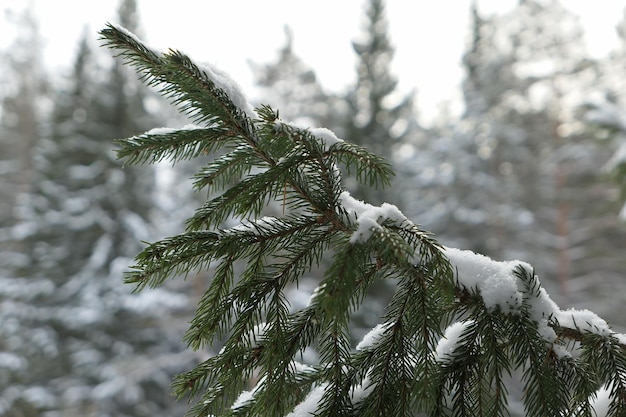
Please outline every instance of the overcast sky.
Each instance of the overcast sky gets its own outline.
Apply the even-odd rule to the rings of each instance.
[[[293,29],[295,52],[314,68],[321,82],[327,89],[338,90],[354,79],[355,56],[350,43],[358,36],[362,23],[364,0],[318,0],[314,2],[287,0],[175,0],[138,0],[144,38],[152,45],[162,49],[171,48],[183,50],[197,60],[211,62],[232,75],[252,97],[253,79],[248,60],[263,63],[273,60],[285,40],[283,28],[287,24]],[[405,1],[387,0],[387,10],[391,40],[395,48],[393,69],[403,91],[417,90],[420,109],[426,116],[435,113],[437,103],[452,96],[462,75],[459,64],[467,33],[470,0]],[[94,35],[108,21],[114,21],[118,0],[92,2],[81,0],[30,0],[34,5],[46,43],[46,60],[52,65],[59,67],[67,66],[75,52],[77,41],[86,25]],[[588,48],[595,55],[605,54],[616,42],[615,25],[621,17],[626,1],[562,0],[565,5],[580,15],[588,34]],[[515,4],[516,0],[477,0],[481,9],[487,13],[507,11]],[[13,30],[3,20],[0,24],[0,47],[6,46]],[[20,10],[27,2],[22,0],[0,0],[2,9]]]

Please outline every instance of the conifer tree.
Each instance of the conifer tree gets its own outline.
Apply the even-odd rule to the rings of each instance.
[[[626,93],[626,81],[623,75],[626,62],[626,7],[623,12],[623,16],[616,28],[619,44],[601,63],[602,67],[601,77],[597,77],[600,81],[599,96],[589,100],[586,104],[586,116],[589,122],[596,127],[602,127],[602,131],[597,135],[602,139],[611,139],[613,151],[613,155],[604,167],[605,171],[609,173],[620,186],[622,201],[626,201]],[[622,220],[626,219],[626,203],[620,209],[620,216]]]
[[[281,114],[281,118],[296,123],[310,125],[314,124],[326,126],[338,123],[341,113],[338,108],[342,104],[339,98],[325,92],[318,80],[314,70],[299,57],[294,49],[294,34],[290,27],[285,27],[285,44],[279,51],[276,60],[267,64],[250,63],[252,70],[265,102],[275,103],[280,105],[289,103],[287,113]]]
[[[44,333],[27,327],[21,317],[32,312],[30,302],[51,289],[45,280],[33,279],[29,280],[15,279],[14,272],[28,263],[27,248],[23,240],[28,231],[17,223],[20,216],[17,206],[33,188],[35,173],[33,155],[44,131],[45,117],[42,109],[48,94],[48,81],[42,63],[42,38],[31,6],[13,17],[17,35],[9,53],[3,50],[0,57],[0,169],[2,180],[0,189],[0,277],[0,415],[35,416],[37,411],[31,400],[34,396],[41,398],[37,389],[25,390],[22,384],[27,377],[26,355],[38,350],[39,345],[45,337]],[[3,30],[9,26],[8,22],[3,22]],[[21,345],[22,340],[27,340],[29,344]]]
[[[34,174],[32,159],[33,151],[37,146],[44,129],[44,115],[42,108],[47,97],[48,81],[42,65],[42,40],[32,8],[28,8],[13,17],[14,22],[4,22],[5,26],[11,24],[18,28],[16,39],[10,47],[12,52],[3,51],[0,57],[0,125],[0,170],[2,177],[2,185],[0,189],[0,262],[7,268],[12,267],[22,259],[20,253],[23,249],[12,236],[12,226],[16,223],[17,215],[15,208],[22,196],[31,191]]]
[[[591,102],[586,105],[586,118],[588,123],[592,126],[601,128],[602,132],[597,135],[604,139],[610,138],[614,143],[613,145],[614,149],[611,157],[603,167],[603,170],[610,175],[621,188],[621,201],[626,200],[626,112],[617,103],[604,99],[600,101]],[[626,204],[623,204],[619,216],[622,220],[626,219]]]
[[[110,54],[96,59],[94,50],[88,39],[94,35],[86,32],[78,48],[73,67],[54,92],[47,130],[30,154],[33,171],[30,191],[22,196],[15,236],[24,248],[22,262],[2,277],[0,295],[0,415],[30,416],[79,415],[106,416],[137,416],[175,413],[180,405],[162,392],[168,388],[172,376],[194,360],[176,354],[183,351],[173,312],[184,309],[188,303],[184,295],[171,293],[166,288],[147,297],[134,295],[117,277],[140,248],[140,241],[154,237],[150,224],[153,171],[125,168],[116,163],[110,136],[135,134],[158,122],[148,116],[142,106],[143,89],[130,68],[114,63]],[[147,349],[153,353],[150,361],[142,360]],[[157,314],[168,322],[153,320]]]
[[[387,185],[391,171],[382,159],[360,146],[343,141],[327,129],[307,129],[287,124],[268,105],[252,109],[237,86],[226,75],[175,50],[163,52],[151,48],[122,27],[110,25],[100,32],[106,45],[118,51],[149,85],[157,87],[197,124],[181,129],[160,129],[117,141],[119,157],[127,164],[188,160],[220,149],[225,152],[205,165],[195,176],[195,189],[210,193],[207,202],[188,220],[182,233],[150,244],[138,255],[125,280],[139,290],[162,285],[167,279],[205,269],[213,274],[184,338],[192,349],[222,346],[218,353],[174,380],[175,394],[193,401],[190,416],[215,416],[506,416],[508,400],[505,378],[515,369],[523,369],[524,407],[528,416],[594,416],[594,406],[615,417],[626,414],[626,336],[613,332],[605,321],[588,310],[561,310],[547,295],[531,265],[520,261],[498,262],[472,252],[444,247],[391,204],[376,206],[354,199],[345,189],[340,165],[365,186]],[[365,300],[368,288],[382,280],[395,280],[397,287],[380,322],[355,347],[349,342],[349,318]],[[307,272],[317,267],[325,252],[334,256],[305,307],[293,310],[285,294]],[[312,345],[321,353],[317,363],[302,363],[301,354]],[[273,217],[263,216],[264,207],[272,202],[283,206],[283,214]],[[221,227],[226,220],[239,222],[234,227]]]
[[[460,119],[445,124],[424,147],[419,165],[425,167],[415,181],[426,186],[414,199],[423,205],[415,212],[425,213],[424,220],[447,243],[467,247],[498,258],[518,257],[530,259],[551,279],[545,281],[572,303],[587,302],[590,292],[599,293],[598,281],[620,283],[624,264],[620,251],[615,249],[625,234],[615,219],[614,187],[598,174],[608,158],[607,151],[581,123],[580,107],[597,88],[598,68],[584,52],[580,21],[557,1],[523,1],[504,16],[486,16],[473,7],[470,42],[463,60],[466,76],[463,85],[465,112]],[[614,290],[605,293],[598,312],[607,317],[614,314],[616,305],[604,302]]]
[[[388,27],[384,0],[368,0],[366,4],[364,25],[361,36],[352,44],[357,57],[357,77],[356,84],[346,96],[348,114],[344,123],[337,127],[340,134],[349,141],[361,146],[393,163],[392,155],[399,145],[406,143],[418,128],[414,111],[412,94],[401,96],[397,89],[397,81],[392,74],[391,66],[394,50],[388,35]],[[357,186],[352,189],[356,197],[379,203],[392,196],[385,190],[373,192],[366,187]],[[394,198],[401,197],[395,194]]]

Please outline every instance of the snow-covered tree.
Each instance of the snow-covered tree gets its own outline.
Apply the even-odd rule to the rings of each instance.
[[[149,85],[156,86],[197,123],[182,129],[159,129],[117,141],[119,157],[127,164],[188,160],[221,149],[226,153],[209,162],[195,177],[195,188],[214,192],[187,222],[184,232],[148,245],[138,256],[125,281],[140,288],[161,286],[168,278],[206,269],[212,273],[211,283],[198,305],[185,339],[193,349],[222,345],[220,352],[175,379],[176,394],[198,400],[190,411],[193,416],[419,416],[508,416],[505,378],[515,369],[522,369],[523,402],[527,416],[594,415],[594,407],[613,417],[626,414],[626,335],[614,333],[605,321],[588,310],[561,310],[545,292],[533,268],[523,261],[498,262],[469,251],[444,247],[391,204],[373,205],[355,199],[346,191],[340,166],[366,186],[386,185],[392,172],[381,159],[360,146],[342,140],[325,128],[306,129],[286,123],[268,105],[254,109],[227,75],[176,50],[164,52],[151,48],[121,26],[109,25],[100,33],[106,44],[120,53]],[[350,342],[349,319],[366,298],[369,287],[383,280],[395,280],[396,289],[381,320],[356,346]],[[328,251],[334,255],[305,306],[294,308],[286,297],[285,289],[320,264],[320,260]],[[281,204],[285,212],[273,217],[261,215],[267,204]],[[303,352],[313,346],[320,353],[318,362],[305,364]],[[240,223],[228,228],[219,227],[234,218]]]
[[[526,173],[518,179],[522,205],[534,214],[532,225],[519,234],[517,253],[523,250],[522,245],[533,249],[527,251],[529,259],[537,259],[535,266],[545,270],[572,304],[591,303],[595,311],[614,321],[621,316],[616,311],[623,301],[613,295],[623,282],[624,261],[618,248],[626,230],[618,221],[614,213],[620,208],[615,198],[616,188],[602,176],[600,169],[610,157],[610,151],[595,139],[593,131],[585,127],[580,107],[597,91],[601,68],[586,55],[581,23],[556,0],[544,2],[523,2],[514,12],[520,15],[519,23],[513,23],[513,16],[503,16],[508,33],[516,33],[515,40],[513,71],[517,78],[525,81],[528,89],[509,95],[505,103],[512,107],[513,120],[518,131],[523,131],[531,144],[529,158],[516,160],[510,156],[522,151],[513,145],[505,155],[494,151],[495,161],[502,154],[513,164],[513,172]],[[508,128],[505,123],[500,132]]]
[[[16,27],[15,41],[10,47],[10,51],[2,51],[0,58],[0,138],[0,171],[2,178],[0,189],[0,262],[7,269],[19,264],[23,259],[21,253],[24,249],[12,235],[12,227],[15,223],[17,214],[15,208],[21,197],[32,189],[34,170],[32,159],[33,153],[43,132],[45,115],[44,111],[48,85],[42,62],[42,40],[38,30],[38,24],[32,10],[29,8],[20,13],[11,14],[13,22],[4,22],[7,27]]]
[[[43,332],[31,331],[23,326],[18,314],[27,314],[23,307],[29,308],[28,302],[23,304],[15,299],[18,294],[28,301],[35,299],[41,293],[50,289],[43,280],[13,280],[13,271],[29,262],[26,254],[28,249],[22,240],[24,230],[15,227],[19,214],[15,207],[33,188],[35,169],[33,163],[33,155],[44,129],[44,107],[47,90],[47,78],[41,62],[42,42],[32,8],[28,8],[21,13],[11,15],[15,21],[11,23],[5,22],[3,28],[8,28],[14,25],[16,29],[16,38],[9,51],[2,51],[0,62],[0,169],[2,180],[0,187],[0,263],[2,267],[0,273],[0,376],[0,415],[37,415],[30,399],[38,396],[37,390],[23,390],[21,386],[27,365],[23,357],[26,351],[32,352],[42,341]],[[16,342],[15,334],[27,342],[24,346]],[[8,410],[16,412],[11,414]]]
[[[180,342],[181,332],[174,315],[188,308],[188,299],[165,288],[150,295],[136,295],[118,279],[124,268],[140,248],[140,241],[155,238],[155,231],[151,224],[154,171],[121,166],[116,162],[110,138],[135,134],[159,122],[142,107],[146,89],[129,69],[109,56],[96,56],[86,34],[80,44],[71,72],[54,95],[49,127],[31,154],[33,169],[31,185],[17,206],[19,217],[12,234],[24,248],[25,262],[7,271],[0,292],[0,366],[9,366],[9,373],[0,372],[0,414],[20,416],[108,416],[170,415],[181,410],[172,396],[165,395],[173,375],[195,359],[184,353]],[[127,17],[134,2],[124,0],[121,9]]]
[[[290,27],[285,27],[286,43],[279,51],[275,61],[265,64],[251,63],[256,82],[265,103],[270,103],[274,106],[281,106],[290,102],[285,114],[281,114],[282,119],[302,124],[327,126],[338,123],[338,119],[346,112],[341,110],[341,106],[346,106],[339,97],[326,93],[318,80],[314,70],[299,57],[294,49],[294,35]]]
[[[585,55],[580,24],[575,17],[555,1],[525,1],[503,16],[483,16],[474,6],[470,41],[463,61],[466,72],[463,89],[466,110],[460,120],[451,120],[441,128],[433,130],[433,139],[425,143],[422,161],[416,164],[428,168],[418,172],[415,183],[424,187],[424,192],[416,192],[411,213],[426,213],[425,220],[444,241],[469,247],[499,258],[535,259],[535,266],[546,272],[563,295],[576,295],[571,301],[583,301],[590,290],[586,283],[617,279],[623,267],[619,253],[613,249],[622,231],[615,221],[615,203],[611,197],[614,188],[598,173],[608,157],[607,152],[584,126],[580,108],[596,88],[598,66]],[[584,286],[585,293],[573,294]]]
[[[619,42],[617,46],[608,57],[601,62],[602,70],[597,87],[597,95],[588,101],[586,107],[587,111],[586,115],[587,119],[592,125],[601,127],[602,131],[599,136],[603,139],[610,139],[613,155],[603,168],[608,173],[612,176],[621,187],[621,197],[622,201],[626,200],[626,95],[624,73],[624,69],[626,65],[626,9],[625,7],[623,18],[617,25],[616,30]],[[626,203],[619,212],[622,220],[626,219]]]
[[[352,44],[357,57],[356,84],[349,89],[346,99],[348,111],[344,122],[335,129],[347,140],[364,147],[370,151],[383,157],[393,165],[394,151],[407,142],[418,129],[412,94],[402,95],[397,88],[397,81],[390,69],[394,51],[389,38],[384,0],[367,0],[366,5],[363,31]],[[355,196],[379,203],[390,197],[391,190],[372,192],[366,188],[360,188],[355,184],[351,188]]]

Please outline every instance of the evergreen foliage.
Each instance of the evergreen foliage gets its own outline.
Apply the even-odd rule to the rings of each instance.
[[[397,176],[393,178],[394,186],[376,190],[366,186],[361,186],[358,181],[348,176],[344,180],[344,186],[355,197],[372,202],[393,201],[402,206],[406,203],[403,193],[398,193],[402,179],[410,177],[415,168],[407,152],[397,152],[399,147],[415,140],[417,124],[412,114],[414,110],[409,96],[394,104],[397,83],[389,73],[389,65],[394,52],[388,38],[384,7],[379,0],[369,0],[363,11],[364,26],[359,41],[353,44],[358,60],[354,76],[355,80],[346,92],[334,93],[325,91],[319,83],[312,68],[297,55],[293,43],[293,35],[287,30],[287,41],[276,59],[268,65],[254,65],[253,70],[257,83],[261,88],[258,94],[264,101],[279,109],[281,119],[299,126],[325,126],[349,142],[360,145],[390,162]],[[395,284],[390,281],[376,283],[369,291],[372,296],[351,318],[350,329],[353,341],[360,340],[377,322],[386,302],[394,291]],[[306,300],[306,291],[322,278],[316,270],[302,280],[296,292],[302,295],[302,302]],[[327,256],[321,263],[330,262]],[[360,106],[364,111],[356,111]]]
[[[609,416],[626,416],[626,336],[614,333],[602,319],[588,311],[560,310],[543,289],[533,269],[523,262],[497,262],[470,252],[446,248],[390,204],[375,206],[357,200],[344,190],[340,165],[367,187],[386,185],[392,172],[382,159],[360,147],[340,140],[326,129],[303,129],[284,123],[268,105],[253,110],[228,77],[176,51],[155,51],[120,26],[109,25],[101,33],[103,40],[137,69],[144,82],[157,87],[198,125],[183,129],[159,130],[117,141],[119,155],[129,164],[169,160],[176,162],[221,149],[224,153],[203,167],[195,177],[196,189],[209,192],[208,201],[189,219],[184,232],[148,245],[139,255],[125,280],[140,289],[162,285],[166,279],[204,269],[212,271],[212,278],[184,338],[193,350],[222,344],[220,352],[174,380],[175,395],[194,401],[190,415],[251,416],[504,416],[509,414],[505,378],[515,370],[521,370],[525,394],[523,400],[527,416],[592,416],[596,391],[604,386],[610,397]],[[378,281],[396,280],[397,286],[382,321],[355,347],[350,343],[348,326],[351,315],[366,299],[367,290]],[[324,253],[332,253],[332,260],[305,308],[292,310],[284,293],[307,272],[319,266]],[[319,363],[304,364],[298,360],[304,350],[312,345],[320,352]],[[283,206],[282,216],[262,216],[270,201]],[[222,227],[226,222],[240,222],[236,227]]]

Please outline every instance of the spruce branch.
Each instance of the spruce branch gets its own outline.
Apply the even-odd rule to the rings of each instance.
[[[147,245],[125,278],[139,290],[197,270],[207,270],[213,275],[183,338],[193,350],[223,345],[217,354],[176,378],[173,385],[175,395],[197,401],[190,409],[191,415],[334,416],[410,416],[419,413],[435,416],[507,416],[508,394],[504,376],[521,369],[525,392],[524,402],[528,416],[592,415],[594,393],[602,386],[610,393],[612,415],[626,414],[626,336],[613,332],[607,323],[589,311],[561,310],[548,296],[531,266],[522,262],[497,262],[476,253],[444,247],[391,204],[376,206],[355,199],[343,188],[342,169],[367,186],[387,185],[393,173],[383,160],[360,147],[345,142],[326,129],[306,129],[283,122],[269,105],[253,110],[233,82],[215,68],[198,63],[178,51],[159,52],[121,27],[109,25],[101,33],[104,44],[118,51],[146,83],[158,88],[199,125],[175,129],[156,129],[128,139],[117,139],[118,156],[130,164],[153,163],[168,159],[175,162],[207,155],[213,159],[194,176],[194,189],[208,192],[210,197],[187,222],[185,232]],[[394,280],[396,287],[379,324],[353,347],[349,322],[377,282]],[[323,277],[304,308],[295,309],[286,295],[287,290],[323,265]],[[311,366],[298,363],[297,356],[310,347],[317,350],[320,362]],[[281,207],[282,215],[264,216],[268,206]]]
[[[164,239],[148,246],[136,258],[136,265],[132,266],[133,271],[129,272],[125,276],[125,282],[138,285],[136,290],[140,290],[147,285],[154,287],[161,285],[166,279],[172,276],[185,275],[191,271],[208,265],[213,258],[212,251],[219,239],[218,235],[213,232],[203,231],[201,232],[193,232]]]
[[[229,136],[239,135],[249,140],[255,141],[253,126],[250,119],[243,109],[237,106],[232,100],[242,102],[237,92],[229,91],[220,81],[221,74],[216,74],[209,68],[201,66],[179,51],[159,52],[153,50],[123,28],[108,23],[106,28],[100,31],[101,38],[106,46],[112,49],[121,51],[119,55],[138,70],[141,79],[149,85],[159,87],[162,94],[169,98],[197,123],[209,126],[215,124],[229,128],[232,132]]]
[[[371,154],[361,147],[347,142],[341,142],[333,147],[330,151],[336,158],[338,162],[345,166],[347,175],[352,175],[353,170],[357,181],[361,184],[370,187],[376,188],[389,186],[391,177],[395,175],[389,164],[384,161],[381,157]]]
[[[130,165],[137,165],[147,163],[156,163],[168,158],[173,162],[192,159],[202,155],[206,155],[214,152],[232,140],[228,135],[228,131],[222,128],[217,127],[203,128],[191,125],[178,130],[172,129],[154,129],[143,134],[126,139],[113,141],[118,147],[117,154],[118,158],[123,159]]]
[[[233,150],[220,158],[212,161],[206,166],[200,169],[200,171],[194,175],[194,188],[197,190],[207,190],[208,193],[213,193],[225,188],[228,184],[241,179],[251,171],[256,166],[262,166],[262,162],[257,158],[252,147],[245,145],[237,147]]]

